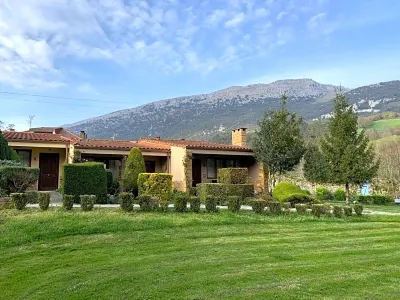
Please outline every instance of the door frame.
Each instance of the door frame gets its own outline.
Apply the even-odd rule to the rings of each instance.
[[[60,153],[52,153],[46,152],[43,152],[39,153],[39,173],[38,190],[41,191],[48,191],[53,189],[42,188],[42,171],[40,167],[41,165],[42,160],[41,157],[44,156],[54,156],[56,159],[56,174],[55,172],[57,179],[55,189],[58,189],[59,187],[59,176],[60,158]]]
[[[194,180],[195,177],[194,174],[195,171],[194,164],[195,166],[194,161],[198,161],[198,170],[199,174],[198,175],[200,182],[197,183],[202,183],[202,163],[203,163],[201,159],[194,158],[193,160],[192,158],[192,187],[196,187],[196,184]]]

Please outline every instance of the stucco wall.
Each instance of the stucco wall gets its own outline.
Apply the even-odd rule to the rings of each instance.
[[[185,176],[185,171],[183,161],[187,152],[185,148],[177,147],[171,147],[171,168],[170,172],[173,176],[173,181],[174,189],[182,191],[186,191]]]

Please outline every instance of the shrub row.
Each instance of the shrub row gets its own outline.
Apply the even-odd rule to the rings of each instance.
[[[211,183],[205,183],[197,185],[197,191],[198,195],[204,203],[208,197],[221,197],[225,198],[229,196],[238,196],[242,200],[246,198],[254,196],[254,185],[250,184],[233,184]]]
[[[225,184],[247,184],[248,182],[248,169],[246,168],[222,168],[218,169],[218,183]]]
[[[386,205],[394,202],[394,199],[391,197],[386,195],[382,195],[376,194],[375,195],[371,195],[367,196],[360,195],[357,197],[357,201],[360,203],[367,204]]]
[[[22,193],[13,193],[9,196],[11,196],[11,201],[15,208],[19,210],[23,210],[26,206],[28,203],[32,203],[32,199],[34,199],[34,203],[38,203],[41,210],[47,210],[49,206],[50,202],[50,194],[47,192],[42,192],[30,191],[32,192]]]

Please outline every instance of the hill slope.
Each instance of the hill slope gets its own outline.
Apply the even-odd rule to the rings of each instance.
[[[245,127],[254,128],[265,110],[279,108],[280,96],[284,91],[288,96],[288,108],[297,112],[305,118],[310,120],[330,113],[332,105],[331,100],[339,90],[338,86],[321,84],[310,79],[279,80],[269,84],[258,84],[246,86],[236,86],[211,93],[177,98],[150,103],[132,109],[122,110],[106,115],[82,121],[68,126],[73,131],[85,130],[91,138],[109,138],[113,136],[118,139],[136,139],[143,136],[182,137],[197,139],[222,140],[228,136],[232,128],[239,127]],[[359,104],[361,109],[366,109],[365,95],[375,95],[374,90],[379,89],[375,98],[367,101],[380,101],[378,106],[384,108],[393,102],[398,102],[395,86],[400,87],[400,81],[394,81],[393,84],[383,83],[376,86],[364,87],[349,91],[345,89],[349,98]]]

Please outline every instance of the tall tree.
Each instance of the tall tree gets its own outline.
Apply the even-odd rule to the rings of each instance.
[[[307,147],[307,151],[305,152],[303,169],[304,177],[309,181],[314,184],[319,184],[323,183],[327,181],[329,177],[329,169],[325,158],[319,149],[317,145],[311,144]]]
[[[358,132],[357,119],[357,115],[354,111],[352,106],[342,93],[338,93],[335,98],[333,116],[329,121],[328,132],[324,139],[321,142],[321,149],[329,168],[329,175],[328,182],[336,184],[344,184],[346,191],[346,203],[349,204],[350,192],[350,184],[361,184],[370,181],[376,174],[378,169],[379,163],[375,161],[375,155],[374,150],[367,137],[365,136],[364,131]]]
[[[288,111],[286,106],[287,102],[287,97],[284,93],[282,96],[281,109],[266,112],[263,119],[259,121],[258,126],[253,141],[253,147],[257,160],[264,165],[268,166],[269,173],[272,180],[272,186],[275,186],[276,175],[284,173],[293,170],[296,165],[300,162],[305,150],[303,137],[301,133],[302,117],[298,118],[296,114]]]
[[[139,173],[145,173],[146,171],[144,158],[139,148],[135,147],[131,149],[131,150],[126,161],[124,176],[123,185],[124,189],[128,192],[132,192],[136,197],[138,193],[138,184],[137,184]]]
[[[9,158],[9,150],[8,143],[4,137],[0,129],[0,160],[8,160]]]

